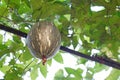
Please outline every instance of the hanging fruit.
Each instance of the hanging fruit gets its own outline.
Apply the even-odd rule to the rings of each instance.
[[[61,40],[61,36],[59,31],[52,22],[44,21],[40,21],[42,22],[39,22],[33,25],[33,26],[27,36],[27,45],[32,55],[40,59],[42,59],[42,63],[45,64],[46,60],[54,56],[59,49],[60,47]]]

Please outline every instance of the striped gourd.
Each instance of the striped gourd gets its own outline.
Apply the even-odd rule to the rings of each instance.
[[[32,55],[40,59],[42,59],[44,65],[44,63],[45,63],[47,59],[51,58],[58,50],[60,46],[61,38],[60,32],[59,31],[52,22],[44,21],[40,21],[42,22],[39,22],[33,25],[33,26],[28,34],[27,39],[27,45]]]

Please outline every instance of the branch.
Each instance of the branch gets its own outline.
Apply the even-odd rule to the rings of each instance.
[[[27,37],[27,33],[22,32],[18,30],[5,26],[1,24],[0,25],[0,29],[4,30],[8,32],[12,33],[25,38]]]
[[[104,64],[108,66],[113,67],[119,69],[120,69],[120,63],[119,63],[108,58],[100,57],[96,55],[97,56],[92,56],[86,55],[80,52],[72,50],[63,46],[61,46],[60,49],[64,51],[68,52],[74,55],[79,56],[85,58],[89,60],[95,61],[99,63]]]
[[[97,56],[92,56],[86,55],[80,52],[72,50],[66,47],[62,46],[60,48],[61,50],[72,54],[78,56],[82,57],[89,60],[95,61],[99,63],[104,64],[111,67],[118,69],[120,69],[120,63],[119,63],[108,58],[101,57]],[[4,25],[0,24],[0,29],[4,30],[8,32],[12,33],[25,38],[27,37],[27,33],[25,33],[21,31],[14,29]]]

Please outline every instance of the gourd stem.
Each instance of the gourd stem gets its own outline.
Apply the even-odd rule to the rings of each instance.
[[[42,57],[42,63],[44,66],[47,60],[46,56],[44,54]]]

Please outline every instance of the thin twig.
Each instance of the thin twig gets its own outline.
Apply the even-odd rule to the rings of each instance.
[[[35,58],[31,61],[29,62],[31,63],[29,63],[25,66],[24,71],[30,66],[35,59]]]

